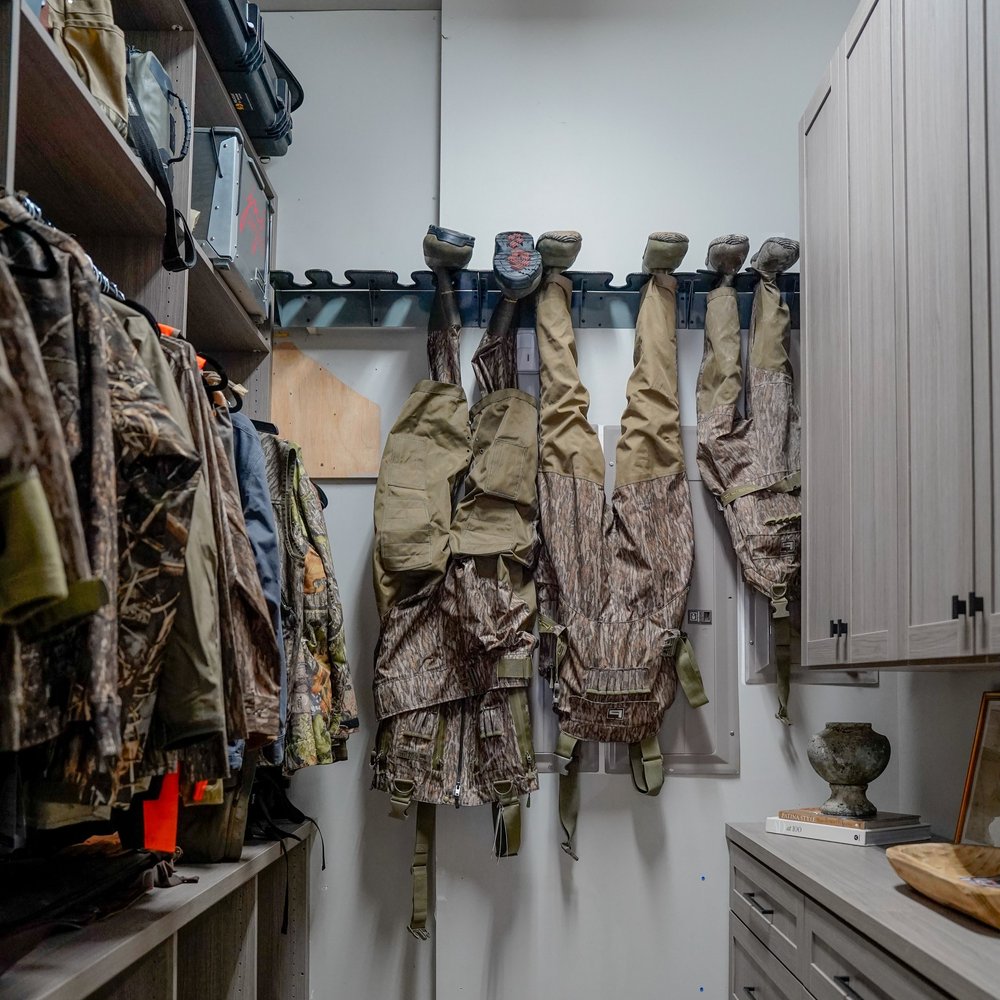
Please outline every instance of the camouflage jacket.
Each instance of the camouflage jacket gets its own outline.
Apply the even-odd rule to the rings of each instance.
[[[278,738],[279,663],[276,640],[248,538],[235,476],[210,402],[203,387],[193,346],[171,337],[162,343],[188,409],[193,436],[204,460],[205,471],[208,478],[218,554],[218,590],[227,733],[229,739],[246,738],[253,748]]]
[[[261,436],[282,556],[281,609],[288,675],[288,705],[283,766],[288,773],[308,765],[330,763],[346,755],[346,737],[356,725],[357,710],[347,662],[343,615],[322,508],[316,489],[304,469],[296,445],[266,433]]]

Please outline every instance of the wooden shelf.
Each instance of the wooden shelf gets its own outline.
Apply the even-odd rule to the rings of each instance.
[[[208,865],[180,865],[177,870],[184,875],[198,875],[199,882],[152,890],[126,910],[78,930],[54,935],[37,946],[0,977],[0,1000],[78,1000],[105,986],[136,963],[156,954],[156,950],[217,904],[231,897],[282,857],[280,842],[248,843],[239,862]],[[293,832],[307,842],[313,829],[307,822]],[[283,842],[290,855],[306,848],[290,838]],[[296,893],[296,907],[304,904],[302,893]],[[177,962],[184,963],[185,955],[180,955]],[[301,861],[307,861],[307,851]]]
[[[197,265],[190,273],[188,297],[188,317],[185,336],[196,348],[205,352],[261,352],[261,361],[269,348],[268,341],[257,325],[247,313],[199,244]]]
[[[37,18],[22,0],[21,4],[15,185],[27,191],[54,223],[64,230],[79,235],[110,233],[122,235],[163,234],[164,207],[153,183],[122,136],[114,128],[92,96],[55,46]]]

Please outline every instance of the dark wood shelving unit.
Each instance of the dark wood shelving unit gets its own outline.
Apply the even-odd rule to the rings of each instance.
[[[254,415],[266,416],[268,371],[271,339],[271,322],[260,325],[251,318],[200,246],[195,269],[177,274],[164,271],[160,263],[165,216],[163,202],[136,155],[119,134],[24,0],[0,0],[0,28],[10,22],[9,59],[0,58],[0,115],[5,108],[7,142],[3,152],[7,187],[27,192],[55,225],[75,236],[103,270],[126,294],[148,306],[161,321],[179,328],[199,350],[224,357],[242,380],[259,379],[264,390],[252,392]],[[183,0],[139,0],[115,4],[115,14],[128,42],[156,52],[199,126],[240,127],[239,118]],[[176,167],[173,194],[176,207],[191,215],[191,156]],[[275,196],[259,158],[248,140],[245,146],[257,162],[270,197]]]

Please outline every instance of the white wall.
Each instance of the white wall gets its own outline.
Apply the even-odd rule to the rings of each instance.
[[[489,267],[495,230],[578,227],[586,239],[579,267],[625,274],[638,268],[647,231],[680,228],[693,239],[687,267],[700,266],[708,239],[722,232],[798,233],[796,124],[854,7],[854,0],[673,0],[629,0],[603,5],[591,0],[444,0],[442,13],[269,14],[268,36],[304,78],[308,102],[296,116],[295,143],[288,157],[271,165],[280,196],[278,266],[301,274],[305,268],[383,267],[405,272],[420,267],[420,239],[429,221],[477,234],[476,266]],[[654,801],[637,796],[626,776],[584,775],[577,864],[558,849],[554,777],[546,776],[526,815],[522,857],[497,864],[491,856],[489,810],[438,810],[438,921],[433,941],[419,945],[406,934],[413,825],[389,821],[384,797],[369,791],[368,751],[374,727],[370,687],[377,622],[369,579],[373,483],[325,484],[332,500],[328,513],[364,727],[345,766],[313,769],[296,778],[293,796],[317,815],[328,838],[330,868],[313,883],[312,983],[316,1000],[336,997],[528,1000],[545,997],[721,997],[726,993],[728,893],[724,822],[759,819],[779,807],[818,802],[823,789],[805,760],[805,742],[829,720],[870,720],[894,742],[894,760],[871,794],[882,808],[918,807],[948,833],[957,807],[951,784],[926,782],[934,751],[909,729],[910,719],[933,723],[935,706],[955,707],[940,756],[948,783],[964,764],[978,681],[884,676],[880,688],[795,687],[794,727],[786,732],[774,719],[774,688],[740,686],[742,773],[739,778],[675,778]],[[384,435],[425,363],[421,333],[358,331],[295,339],[350,384],[382,405]],[[617,424],[631,356],[629,331],[580,332],[581,371],[592,392],[592,420]],[[686,423],[693,421],[693,384],[700,347],[695,333],[681,333],[682,401]],[[478,333],[465,335],[466,370]],[[440,52],[440,107],[435,83]]]

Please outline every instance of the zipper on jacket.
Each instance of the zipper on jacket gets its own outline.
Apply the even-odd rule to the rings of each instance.
[[[458,757],[458,764],[456,776],[456,782],[452,792],[454,802],[456,809],[459,808],[461,791],[461,780],[464,752],[464,732],[466,712],[466,706],[464,700],[461,705]]]

